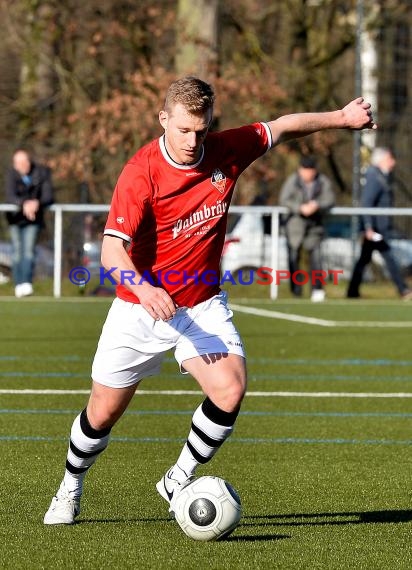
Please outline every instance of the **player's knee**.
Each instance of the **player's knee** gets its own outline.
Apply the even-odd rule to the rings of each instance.
[[[243,385],[238,387],[238,388],[233,395],[233,397],[234,409],[238,408],[242,402],[246,392],[246,387],[247,386]]]
[[[110,416],[103,416],[99,414],[93,414],[88,411],[88,416],[89,422],[92,428],[96,430],[100,430],[113,427],[115,420]]]
[[[232,412],[239,408],[243,399],[245,395],[246,389],[246,382],[240,381],[234,381],[229,383],[226,388],[221,395],[220,400],[220,406],[223,410],[228,412]]]
[[[104,406],[97,406],[90,403],[87,408],[87,416],[90,424],[93,429],[98,430],[109,428],[112,428],[116,422],[119,416],[116,410],[112,410]]]

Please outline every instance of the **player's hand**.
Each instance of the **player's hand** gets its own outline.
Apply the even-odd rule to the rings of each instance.
[[[319,209],[319,205],[317,201],[313,200],[308,201],[310,202],[305,203],[300,206],[300,212],[304,217],[308,217],[314,214]]]
[[[365,230],[365,238],[370,241],[373,241],[374,233],[375,233],[373,229],[369,228]]]
[[[148,283],[144,283],[140,285],[137,294],[141,304],[146,311],[156,320],[161,320],[165,321],[171,319],[176,313],[176,306],[174,302],[167,292],[162,288],[153,286]]]
[[[364,101],[363,97],[359,97],[348,104],[341,110],[344,116],[344,121],[348,128],[357,130],[369,128],[372,129],[377,129],[377,126],[374,122],[370,103]]]
[[[40,205],[39,200],[35,199],[24,200],[22,207],[24,216],[30,221],[34,221]]]

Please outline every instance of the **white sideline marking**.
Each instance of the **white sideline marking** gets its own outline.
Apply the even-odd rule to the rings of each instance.
[[[261,316],[280,319],[309,324],[313,324],[323,326],[327,326],[331,327],[336,326],[336,321],[332,321],[310,317],[305,317],[300,315],[283,313],[278,311],[274,311],[265,309],[260,309],[252,307],[246,307],[239,305],[230,303],[230,307],[237,311],[258,316]]]
[[[245,396],[258,397],[286,397],[319,398],[412,398],[412,393],[380,393],[374,392],[370,393],[364,392],[303,392],[281,391],[248,391]],[[90,390],[75,389],[71,390],[47,389],[0,389],[0,394],[40,395],[46,395],[50,394],[55,395],[74,395],[89,394]],[[194,395],[198,396],[204,394],[200,391],[192,390],[138,390],[135,395],[173,395],[177,396],[184,395]]]
[[[408,321],[403,322],[399,321],[341,321],[321,319],[294,314],[289,314],[281,312],[244,306],[230,303],[230,307],[237,311],[249,314],[271,318],[280,319],[307,324],[311,324],[326,327],[365,327],[374,328],[378,327],[387,328],[412,328],[412,322]]]

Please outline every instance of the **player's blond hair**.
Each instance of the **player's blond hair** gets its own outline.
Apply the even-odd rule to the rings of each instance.
[[[196,77],[191,76],[187,76],[173,82],[169,87],[166,96],[164,106],[165,111],[170,112],[173,106],[180,103],[189,113],[196,114],[203,114],[213,107],[215,96],[212,86]]]

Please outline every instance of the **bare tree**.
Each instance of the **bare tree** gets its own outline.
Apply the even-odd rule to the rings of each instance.
[[[217,75],[218,57],[218,20],[219,0],[178,0],[176,28],[176,54],[175,61],[177,75],[194,74],[212,82]]]

